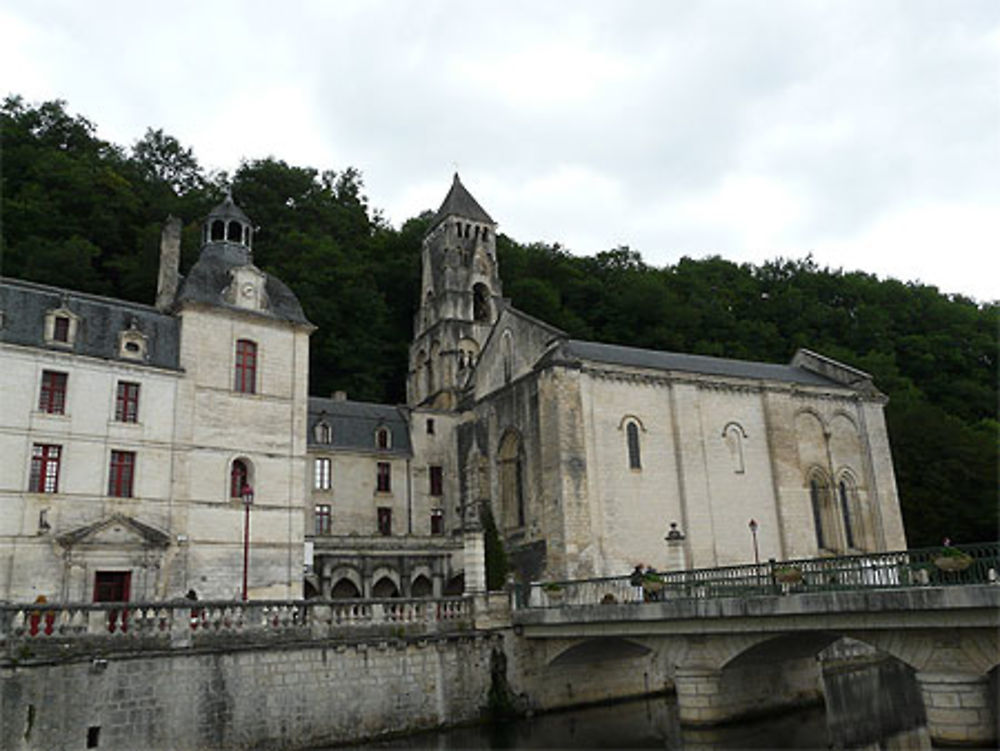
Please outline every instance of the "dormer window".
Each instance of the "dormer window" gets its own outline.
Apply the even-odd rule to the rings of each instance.
[[[387,428],[381,427],[376,430],[376,447],[381,450],[386,450],[391,447],[390,432]]]
[[[47,344],[66,347],[70,347],[74,344],[79,326],[79,317],[63,306],[47,313],[45,321],[44,337]]]
[[[147,354],[147,337],[138,329],[134,319],[127,330],[120,332],[119,337],[118,356],[124,359],[139,361],[145,361]]]
[[[332,443],[332,428],[328,422],[320,421],[315,425],[314,432],[314,438],[317,443],[326,444]]]

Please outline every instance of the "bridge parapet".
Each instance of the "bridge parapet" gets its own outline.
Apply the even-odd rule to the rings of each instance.
[[[316,600],[296,601],[174,601],[163,603],[112,603],[14,604],[0,605],[0,654],[9,658],[31,655],[87,653],[156,648],[164,649],[225,644],[253,644],[326,639],[343,639],[385,636],[421,636],[471,629],[474,625],[475,607],[471,596],[434,599]]]
[[[519,598],[522,607],[541,608],[691,599],[695,600],[818,592],[963,586],[973,584],[997,583],[1000,566],[1000,542],[843,556],[780,561],[772,560],[764,563],[669,572],[647,572],[639,583],[634,583],[630,575],[579,580],[531,583],[526,596]]]

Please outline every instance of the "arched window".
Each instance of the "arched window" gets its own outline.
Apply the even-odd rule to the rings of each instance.
[[[508,527],[524,527],[526,519],[525,506],[523,453],[520,437],[516,431],[510,429],[504,436],[499,446],[500,482],[500,495],[503,517]]]
[[[842,474],[838,484],[838,493],[844,528],[846,544],[849,550],[856,548],[855,525],[854,526],[855,516],[854,510],[856,494],[853,482],[847,474]]]
[[[241,242],[242,232],[242,228],[238,221],[233,220],[229,222],[227,240],[235,242]]]
[[[225,240],[225,223],[221,220],[214,220],[211,226],[211,239],[215,241]]]
[[[237,459],[232,462],[230,473],[230,498],[241,498],[243,488],[249,484],[249,468],[247,462],[241,459]]]
[[[236,351],[234,381],[234,390],[241,393],[256,394],[257,345],[251,340],[241,339],[236,342]]]
[[[636,470],[641,469],[641,461],[639,435],[639,431],[637,423],[633,421],[629,421],[626,426],[627,449],[628,455],[629,467]]]
[[[473,290],[473,316],[475,321],[480,322],[488,322],[490,319],[490,292],[486,285],[480,282],[474,285]]]
[[[723,431],[723,437],[731,455],[732,464],[734,473],[741,474],[745,472],[744,456],[743,449],[743,440],[746,435],[741,425],[734,422],[727,424]]]
[[[504,331],[501,343],[501,351],[503,371],[504,382],[508,383],[512,380],[513,364],[513,349],[512,336],[509,330]]]
[[[827,549],[832,541],[829,536],[826,522],[827,510],[829,503],[829,485],[825,475],[819,471],[815,471],[810,475],[809,484],[810,500],[811,504],[818,547],[820,549]]]
[[[389,429],[384,427],[381,427],[376,430],[375,439],[377,448],[383,450],[391,449],[391,435]]]

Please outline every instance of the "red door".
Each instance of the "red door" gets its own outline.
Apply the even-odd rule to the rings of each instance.
[[[111,571],[99,571],[95,573],[94,602],[128,602],[130,593],[130,584],[131,572]],[[109,610],[108,615],[108,629],[111,633],[117,630],[126,631],[128,611]]]

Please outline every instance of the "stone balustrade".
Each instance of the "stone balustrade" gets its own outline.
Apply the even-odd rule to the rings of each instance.
[[[470,596],[432,599],[313,600],[301,601],[177,601],[153,603],[126,603],[0,604],[0,650],[8,657],[46,652],[46,646],[63,650],[86,649],[182,648],[226,642],[239,643],[364,638],[374,636],[417,636],[451,632],[474,628],[476,607]]]

